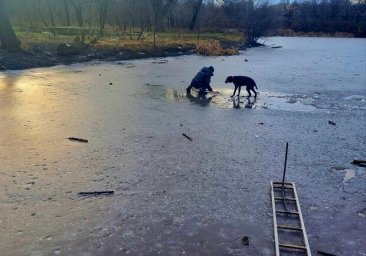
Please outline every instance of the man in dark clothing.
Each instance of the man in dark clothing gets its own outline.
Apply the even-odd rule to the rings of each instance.
[[[213,90],[210,85],[211,79],[212,75],[213,76],[214,69],[211,65],[210,67],[203,67],[196,75],[193,79],[190,85],[186,90],[188,94],[189,94],[192,88],[193,87],[201,91],[200,92],[200,93],[204,93],[207,90],[211,92],[213,92]]]

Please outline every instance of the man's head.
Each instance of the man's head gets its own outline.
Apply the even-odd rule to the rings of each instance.
[[[214,72],[214,67],[212,66],[211,65],[208,69],[212,72]]]
[[[232,76],[228,76],[226,79],[225,83],[232,83],[233,81],[233,77]]]

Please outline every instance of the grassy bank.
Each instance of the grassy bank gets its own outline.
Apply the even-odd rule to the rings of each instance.
[[[159,33],[154,36],[153,33],[144,33],[142,37],[138,40],[139,33],[123,34],[119,34],[107,33],[103,36],[86,36],[84,42],[85,43],[75,42],[77,35],[65,35],[57,34],[55,37],[52,33],[46,32],[34,32],[17,30],[16,32],[18,37],[21,42],[22,51],[18,52],[10,52],[0,49],[0,70],[17,70],[41,67],[46,67],[63,64],[68,64],[85,62],[97,60],[104,61],[116,61],[155,57],[177,56],[195,53],[203,55],[232,55],[240,53],[238,49],[243,45],[242,35],[238,33],[204,33],[200,34],[185,32],[175,32]],[[60,52],[59,45],[63,49],[71,49],[73,52]],[[72,48],[76,46],[76,52]],[[66,45],[71,43],[71,47]]]
[[[97,41],[91,44],[94,49],[99,50],[122,51],[151,52],[155,50],[169,49],[178,51],[182,48],[188,49],[186,48],[196,49],[211,46],[217,50],[210,52],[214,55],[230,55],[236,53],[233,51],[219,51],[217,43],[219,42],[226,46],[225,48],[232,46],[239,45],[243,42],[243,36],[238,33],[204,33],[200,34],[187,32],[168,32],[164,33],[156,33],[154,45],[154,37],[153,33],[144,33],[141,39],[137,41],[138,33],[124,34],[117,34],[113,35],[109,34],[101,37],[97,36]],[[22,48],[26,51],[32,51],[34,46],[45,45],[57,45],[61,43],[70,43],[75,39],[76,35],[56,35],[54,38],[53,34],[45,32],[31,32],[17,31],[17,35],[22,43]],[[94,36],[85,38],[85,43],[90,44],[95,38]]]

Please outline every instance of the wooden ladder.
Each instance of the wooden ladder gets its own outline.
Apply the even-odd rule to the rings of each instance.
[[[275,182],[271,181],[271,191],[273,215],[274,229],[275,244],[276,256],[285,255],[304,255],[311,256],[311,253],[303,219],[295,185],[293,182]]]

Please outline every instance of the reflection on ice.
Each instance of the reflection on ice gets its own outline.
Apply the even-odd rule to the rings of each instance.
[[[256,98],[252,97],[248,99],[246,96],[234,97],[230,97],[231,90],[227,89],[222,89],[218,95],[212,95],[210,92],[204,95],[200,95],[196,92],[186,95],[185,90],[176,90],[168,88],[163,91],[165,91],[164,95],[167,100],[181,101],[187,99],[192,103],[207,107],[210,103],[215,106],[223,108],[233,108],[238,109],[242,108],[251,109],[268,109],[288,111],[314,111],[318,108],[309,104],[305,104],[300,100],[304,98],[303,96],[297,97],[293,95],[288,95],[276,92],[263,92]]]
[[[346,97],[343,99],[348,100],[354,100],[359,101],[366,102],[366,96],[360,95],[351,95]]]
[[[231,98],[232,89],[222,88],[221,87],[220,94],[213,96],[208,94],[204,97],[199,97],[196,91],[187,97],[185,90],[177,90],[170,88],[163,88],[164,92],[160,93],[168,100],[180,101],[187,98],[192,102],[202,106],[207,106],[211,103],[217,107],[226,108],[234,108],[238,109],[242,107],[254,109],[268,109],[288,111],[298,111],[303,112],[325,110],[331,109],[336,110],[366,110],[366,101],[364,96],[352,96],[341,99],[333,99],[329,97],[317,94],[315,95],[296,95],[286,94],[278,92],[274,92],[264,91],[260,92],[255,102],[253,103],[254,98],[252,97],[248,100],[246,96],[240,96],[239,102],[236,98],[238,97]]]
[[[343,184],[344,184],[350,180],[351,179],[355,177],[356,177],[356,172],[354,170],[350,169],[345,169],[344,172],[345,172],[345,176],[343,180]]]

